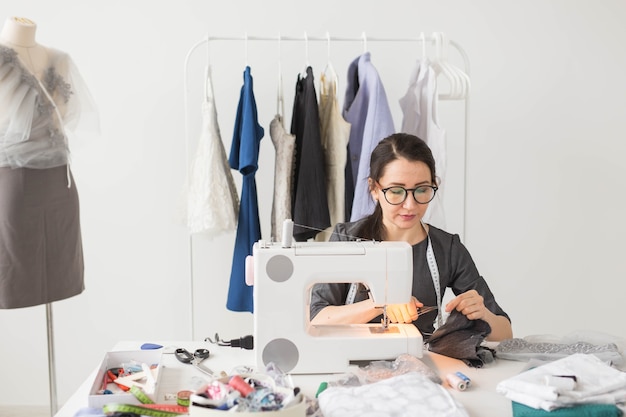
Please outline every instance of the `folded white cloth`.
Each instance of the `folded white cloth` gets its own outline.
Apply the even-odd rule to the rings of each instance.
[[[457,402],[445,388],[431,381],[428,377],[416,372],[411,372],[373,383],[354,387],[330,387],[321,393],[318,399],[320,409],[325,417],[409,417],[419,415],[434,417],[468,417],[467,413],[461,404]]]
[[[537,367],[500,382],[496,387],[497,391],[512,400],[534,408],[549,411],[563,407],[586,403],[614,403],[626,400],[626,374],[610,366],[592,354],[574,354],[569,356]],[[574,376],[577,380],[573,386],[564,386],[564,384],[547,384],[551,381],[558,380],[552,376]]]

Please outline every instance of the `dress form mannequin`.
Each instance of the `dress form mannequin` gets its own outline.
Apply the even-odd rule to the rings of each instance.
[[[38,44],[35,37],[36,33],[37,25],[29,19],[21,17],[8,17],[0,33],[0,43],[11,48],[17,52],[21,62],[25,66],[40,79],[48,62],[48,54],[45,47]]]
[[[37,25],[29,19],[20,17],[8,17],[0,33],[0,44],[15,51],[20,62],[37,79],[41,82],[50,63],[48,49],[36,43],[35,36]],[[52,307],[51,302],[46,302],[46,309],[49,383],[51,415],[57,414],[58,406],[57,401],[56,378],[54,347]],[[10,168],[0,168],[0,180],[7,176],[7,170],[19,172]],[[6,189],[2,189],[5,193],[1,195],[7,200]],[[0,111],[5,110],[4,106],[0,106]]]

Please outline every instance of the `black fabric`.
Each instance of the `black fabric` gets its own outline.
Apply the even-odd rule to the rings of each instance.
[[[292,117],[291,133],[295,135],[294,175],[292,201],[292,215],[294,223],[293,236],[296,241],[306,241],[331,225],[327,199],[325,165],[324,156],[321,141],[319,112],[312,68],[308,66],[306,78],[298,77]]]
[[[460,312],[453,310],[444,324],[434,332],[428,341],[428,349],[433,352],[461,360],[469,366],[480,368],[486,363],[490,363],[494,361],[493,351],[486,347],[480,346],[487,335],[491,332],[491,328],[489,324],[482,320],[470,320]]]
[[[509,317],[497,303],[494,296],[483,277],[479,273],[469,253],[456,234],[451,234],[429,225],[429,231],[440,276],[441,297],[443,298],[446,288],[450,288],[456,296],[474,288],[484,299],[485,306],[494,314]],[[427,239],[413,246],[413,280],[412,295],[427,306],[437,306],[436,292],[426,259]],[[312,288],[310,313],[312,318],[322,309],[329,305],[343,305],[350,285],[340,284],[317,284]],[[341,223],[336,225],[330,239],[332,241],[356,240],[360,235],[359,230],[364,220],[355,222]],[[434,331],[433,323],[437,316],[437,310],[419,316],[414,323],[424,335],[431,335]],[[359,293],[355,302],[361,301],[367,297],[367,293]],[[380,318],[376,318],[371,322],[380,322]]]

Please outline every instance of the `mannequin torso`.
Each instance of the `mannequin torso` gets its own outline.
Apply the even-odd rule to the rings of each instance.
[[[36,24],[27,18],[15,17],[8,17],[0,35],[0,43],[16,51],[23,65],[33,73],[38,79],[42,79],[43,74],[49,60],[46,48],[38,44],[35,39],[36,28]]]

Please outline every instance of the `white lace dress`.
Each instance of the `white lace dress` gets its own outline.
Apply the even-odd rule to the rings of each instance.
[[[225,232],[236,230],[239,207],[239,200],[236,187],[226,155],[218,124],[217,113],[212,90],[210,70],[207,74],[205,99],[202,104],[202,128],[195,156],[190,169],[186,191],[186,223],[191,233],[200,233],[213,237]]]

